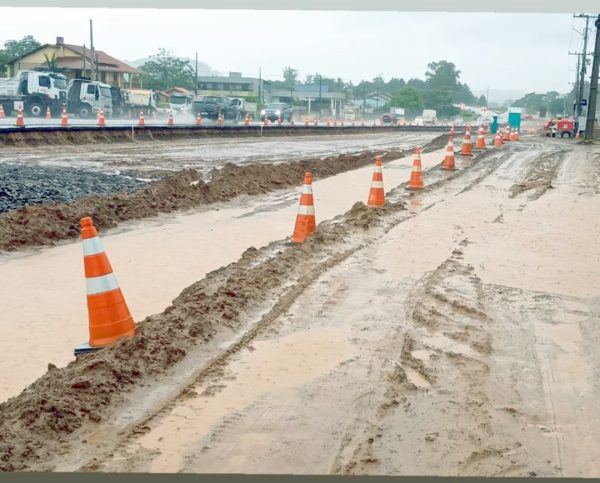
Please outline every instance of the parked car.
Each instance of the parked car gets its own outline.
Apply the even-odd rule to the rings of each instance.
[[[216,120],[220,112],[222,114],[224,119],[231,119],[236,121],[240,121],[242,116],[241,111],[237,103],[233,102],[231,98],[220,96],[204,96],[202,100],[197,100],[192,103],[192,111],[195,117],[199,114],[204,118]]]
[[[265,119],[265,115],[270,121],[274,122],[278,120],[279,116],[281,116],[282,121],[288,121],[288,122],[292,120],[292,108],[287,104],[279,102],[271,103],[266,106],[265,109],[261,110],[261,119]]]

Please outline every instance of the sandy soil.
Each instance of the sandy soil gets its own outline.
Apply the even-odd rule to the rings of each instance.
[[[144,320],[136,337],[61,369],[53,369],[17,397],[0,406],[0,459],[3,469],[218,472],[550,476],[600,476],[600,415],[596,408],[600,390],[600,328],[598,213],[599,150],[559,140],[536,139],[508,145],[463,162],[459,172],[429,171],[429,188],[413,195],[396,188],[386,209],[372,210],[358,204],[342,216],[319,225],[319,232],[300,247],[290,248],[279,242],[245,252],[243,258],[188,287],[165,312]]]

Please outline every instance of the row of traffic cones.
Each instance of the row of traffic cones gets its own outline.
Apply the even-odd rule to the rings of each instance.
[[[81,218],[81,235],[83,243],[90,341],[75,348],[76,355],[94,352],[121,339],[135,335],[136,327],[113,272],[112,268],[91,218]],[[300,244],[316,231],[316,221],[312,183],[312,173],[306,171],[291,241],[294,244]],[[368,207],[380,207],[385,205],[385,193],[383,181],[382,158],[377,155],[367,202]],[[424,184],[421,160],[421,147],[416,147],[411,175],[406,188],[410,190],[420,190],[424,188]],[[455,169],[454,141],[451,133],[441,168],[449,170]],[[467,156],[472,155],[469,129],[465,136],[465,142],[460,154]],[[476,149],[485,149],[484,131],[480,125]],[[201,116],[196,119],[201,124]],[[143,120],[143,112],[139,118]]]

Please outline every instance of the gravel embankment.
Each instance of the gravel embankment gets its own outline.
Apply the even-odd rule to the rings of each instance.
[[[16,209],[22,206],[61,202],[69,203],[93,195],[105,196],[120,192],[129,192],[137,190],[146,185],[146,182],[120,175],[110,175],[90,172],[79,169],[33,166],[5,163],[0,163],[0,213]]]

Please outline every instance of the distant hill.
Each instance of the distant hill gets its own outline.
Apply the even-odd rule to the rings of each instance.
[[[488,102],[496,104],[501,104],[505,101],[510,99],[515,100],[523,97],[526,93],[525,91],[517,90],[508,90],[490,89]],[[473,94],[478,97],[482,95],[487,96],[487,90],[483,89],[479,90],[472,90]]]
[[[217,72],[207,64],[199,60],[198,63],[198,75],[203,76],[213,75]],[[144,58],[131,61],[124,61],[130,66],[138,68],[143,65],[146,61],[153,60],[149,57]],[[195,68],[195,59],[183,57],[178,58],[184,61],[188,61],[193,68]]]

